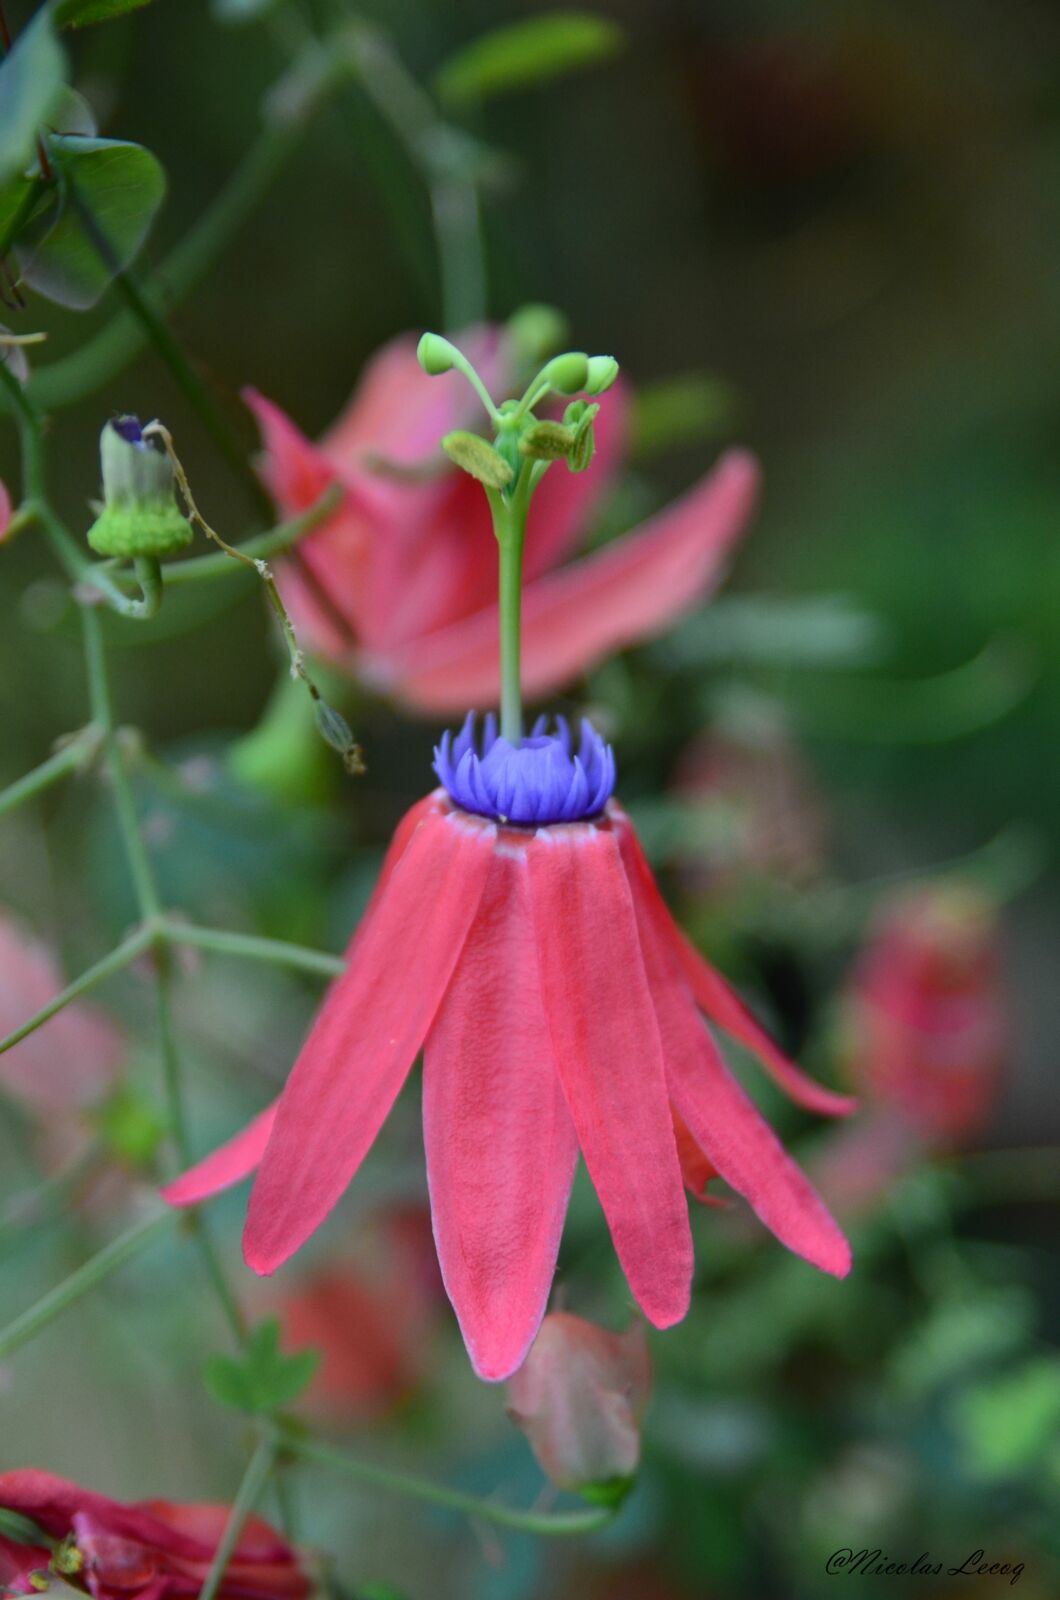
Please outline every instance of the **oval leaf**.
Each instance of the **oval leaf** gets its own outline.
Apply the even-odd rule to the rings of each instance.
[[[0,184],[22,172],[32,158],[38,129],[58,100],[65,82],[66,68],[64,53],[56,40],[49,12],[44,8],[16,40],[13,47],[0,66]]]
[[[52,137],[48,145],[60,175],[59,194],[24,232],[16,252],[24,281],[41,295],[73,309],[88,309],[98,301],[111,279],[135,258],[164,197],[166,182],[163,167],[149,151],[134,143],[70,136]]]
[[[435,85],[440,98],[449,106],[468,106],[496,95],[529,86],[593,64],[614,55],[624,44],[623,31],[611,20],[589,12],[567,11],[549,13],[498,28],[482,35],[449,58],[436,73]]]

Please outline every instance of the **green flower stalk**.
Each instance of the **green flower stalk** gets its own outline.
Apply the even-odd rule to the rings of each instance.
[[[535,409],[553,396],[598,395],[615,383],[620,368],[614,358],[569,351],[553,356],[534,377],[521,398],[496,405],[474,367],[454,344],[437,334],[426,333],[418,344],[418,359],[425,372],[433,376],[455,370],[461,372],[482,402],[494,430],[493,442],[463,429],[446,435],[441,445],[454,464],[481,483],[490,506],[499,555],[499,596],[501,656],[501,730],[504,737],[517,746],[523,733],[520,669],[523,553],[530,503],[535,490],[552,464],[564,459],[570,472],[585,471],[594,456],[593,425],[599,406],[585,399],[571,399],[560,420],[536,417]]]

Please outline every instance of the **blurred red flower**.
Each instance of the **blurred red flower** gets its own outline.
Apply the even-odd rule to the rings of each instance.
[[[944,1146],[957,1144],[983,1129],[995,1104],[1007,1045],[1007,1024],[1000,971],[997,910],[987,896],[970,886],[943,885],[918,889],[892,899],[882,908],[852,975],[845,997],[846,1048],[852,1071],[868,1099],[891,1109],[926,1143]]]
[[[37,1469],[22,1469],[0,1474],[0,1507],[30,1519],[49,1540],[60,1545],[54,1568],[100,1600],[161,1600],[198,1594],[210,1568],[230,1513],[227,1506],[148,1501],[124,1504]],[[313,1587],[296,1551],[261,1518],[249,1517],[226,1571],[219,1595],[230,1600],[299,1600]],[[47,1572],[53,1557],[53,1543],[26,1545],[0,1535],[0,1580],[17,1593],[33,1593],[41,1587],[37,1573]]]
[[[283,593],[310,646],[377,687],[424,711],[452,711],[493,701],[499,661],[494,544],[487,505],[477,482],[448,463],[436,444],[442,435],[470,421],[468,391],[458,373],[427,380],[416,359],[414,339],[402,337],[385,346],[370,363],[348,407],[318,445],[311,443],[276,405],[251,390],[246,397],[262,427],[265,445],[263,475],[284,514],[305,510],[333,482],[343,485],[340,509],[282,566]],[[521,680],[527,697],[536,698],[569,682],[608,653],[657,632],[679,614],[695,606],[714,585],[752,510],[759,478],[756,463],[747,453],[732,451],[681,499],[636,530],[581,561],[562,565],[581,538],[620,464],[625,442],[628,389],[620,380],[596,422],[596,451],[592,473],[551,472],[536,493],[526,541]],[[510,363],[501,331],[489,328],[466,337],[462,347],[487,381],[505,380]]]

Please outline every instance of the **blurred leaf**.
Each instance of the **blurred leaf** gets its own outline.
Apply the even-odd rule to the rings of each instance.
[[[27,167],[33,155],[38,129],[54,106],[64,86],[66,69],[64,53],[56,38],[49,13],[44,7],[19,37],[0,66],[0,184]]]
[[[125,1084],[110,1096],[97,1114],[97,1125],[106,1144],[119,1158],[138,1166],[145,1165],[151,1161],[167,1131],[166,1122],[153,1103],[131,1086]]]
[[[50,203],[23,233],[17,253],[23,279],[40,294],[72,309],[86,310],[96,303],[117,271],[123,270],[136,256],[165,195],[165,172],[156,158],[140,145],[121,141],[60,135],[48,141],[61,173],[60,193],[52,195]]]
[[[53,13],[56,26],[73,28],[109,20],[146,6],[152,0],[60,0]]]
[[[212,13],[216,20],[227,23],[239,23],[252,21],[263,16],[276,5],[277,0],[213,0]]]
[[[480,36],[446,60],[436,74],[435,85],[440,99],[449,106],[465,106],[576,70],[612,56],[623,46],[624,33],[612,20],[587,12],[570,11],[549,13],[501,27]]]
[[[90,104],[81,94],[66,86],[61,90],[46,119],[47,125],[55,134],[70,134],[90,137],[97,134],[98,128],[94,112]]]
[[[705,373],[693,373],[638,387],[634,397],[632,432],[632,451],[639,461],[668,448],[715,438],[734,423],[738,403],[735,390],[724,380]]]
[[[951,1418],[966,1448],[971,1468],[977,1476],[992,1479],[1009,1477],[1033,1470],[1060,1435],[1060,1360],[1047,1356],[961,1394],[954,1402]]]
[[[879,660],[887,641],[883,621],[847,597],[839,594],[799,598],[741,595],[722,598],[696,613],[651,651],[661,666],[682,668],[735,663],[784,668],[855,667]]]
[[[19,175],[11,178],[0,186],[0,255],[6,254],[33,217],[48,200],[48,190],[42,180]]]
[[[317,1350],[304,1350],[287,1357],[279,1349],[280,1327],[278,1319],[270,1318],[258,1325],[249,1338],[244,1354],[240,1358],[217,1354],[207,1361],[204,1371],[204,1381],[209,1392],[219,1403],[243,1412],[257,1414],[273,1412],[293,1402],[302,1392],[313,1376],[319,1361]]]
[[[926,1320],[914,1327],[907,1341],[899,1347],[892,1358],[891,1373],[898,1388],[914,1400],[972,1370],[1005,1355],[1026,1344],[1031,1335],[1035,1316],[1033,1299],[1022,1287],[979,1293],[973,1298],[963,1294],[950,1296],[935,1306]]]

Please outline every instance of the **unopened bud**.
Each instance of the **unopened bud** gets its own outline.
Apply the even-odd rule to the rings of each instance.
[[[523,1365],[508,1384],[509,1417],[526,1435],[542,1469],[557,1486],[578,1492],[594,1502],[613,1504],[622,1499],[632,1485],[640,1460],[639,1422],[651,1388],[651,1365],[642,1322],[634,1322],[623,1334],[615,1334],[574,1315],[562,1312],[547,1315]]]
[[[588,379],[584,387],[587,393],[594,395],[603,393],[615,383],[619,374],[619,364],[613,356],[592,356],[588,362]]]
[[[439,335],[426,331],[422,336],[417,347],[417,359],[422,369],[429,375],[434,376],[441,375],[453,369],[456,364],[459,353],[450,341]]]
[[[556,308],[543,304],[524,305],[514,313],[507,323],[507,333],[514,347],[516,358],[530,366],[542,361],[563,342],[568,330],[567,320]]]
[[[101,434],[100,450],[104,505],[86,538],[93,549],[105,556],[126,558],[167,556],[185,547],[192,540],[192,529],[175,502],[173,467],[167,454],[145,439],[138,419],[125,415],[105,424]]]
[[[583,391],[586,387],[589,374],[589,360],[585,352],[566,352],[555,357],[545,365],[540,374],[540,381],[547,384],[558,393],[572,395]]]
[[[510,484],[514,476],[513,468],[491,444],[480,436],[460,429],[446,435],[441,442],[442,448],[452,461],[464,471],[489,488],[502,489]]]
[[[558,422],[545,420],[533,423],[519,438],[519,452],[530,459],[551,461],[567,458],[576,440],[576,431]]]

